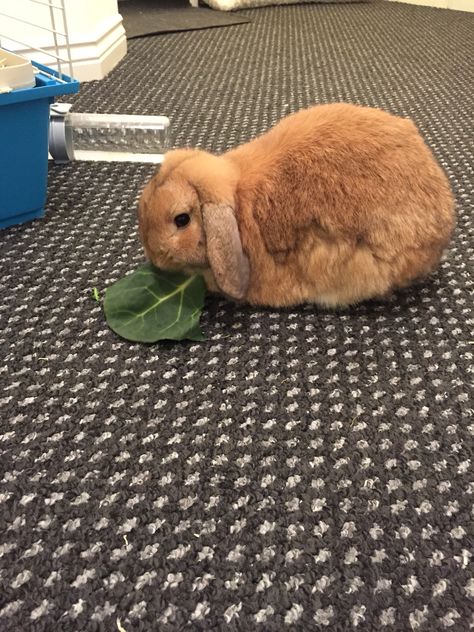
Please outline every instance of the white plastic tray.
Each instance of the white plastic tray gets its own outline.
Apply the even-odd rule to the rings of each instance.
[[[10,52],[4,49],[0,48],[0,92],[9,92],[16,89],[25,88],[30,88],[34,87],[35,83],[34,69],[30,61],[20,56]]]

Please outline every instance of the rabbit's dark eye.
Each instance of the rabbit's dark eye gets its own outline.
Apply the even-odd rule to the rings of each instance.
[[[188,225],[190,221],[190,217],[188,213],[184,213],[177,215],[174,219],[175,224],[178,228],[182,228]]]

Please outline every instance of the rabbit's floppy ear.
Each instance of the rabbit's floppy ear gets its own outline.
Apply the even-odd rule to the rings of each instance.
[[[209,262],[217,284],[222,292],[235,299],[239,300],[244,298],[247,292],[249,281],[249,262],[243,251],[236,219],[232,207],[223,203],[204,203],[202,211],[204,232],[206,236],[207,254]]]

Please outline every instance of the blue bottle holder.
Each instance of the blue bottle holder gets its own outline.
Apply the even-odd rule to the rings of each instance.
[[[49,109],[56,96],[79,92],[79,82],[64,75],[59,76],[57,72],[36,62],[32,62],[39,72],[35,76],[36,84],[33,88],[17,89],[0,95],[0,229],[43,217],[47,194],[48,150],[48,135],[50,115]]]

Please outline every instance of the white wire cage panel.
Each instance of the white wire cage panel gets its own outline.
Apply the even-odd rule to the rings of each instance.
[[[17,0],[13,2],[9,0],[0,0],[0,47],[10,50],[22,55],[28,59],[44,64],[56,70],[59,74],[60,80],[67,81],[67,76],[72,77],[73,73],[70,43],[66,11],[64,0]]]

